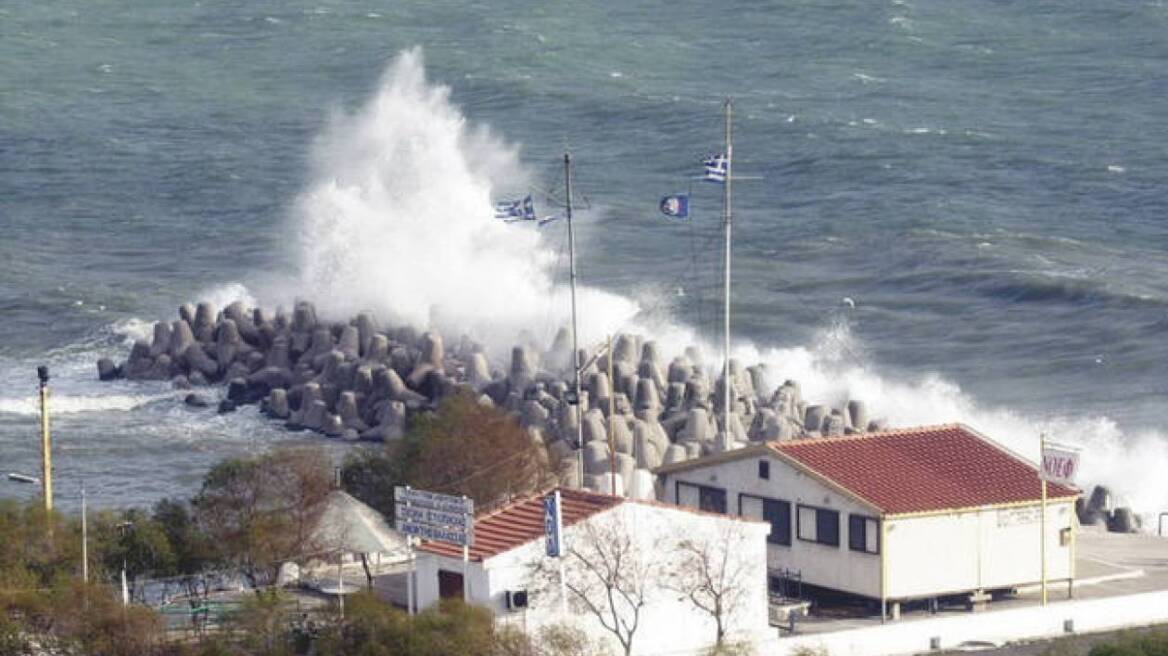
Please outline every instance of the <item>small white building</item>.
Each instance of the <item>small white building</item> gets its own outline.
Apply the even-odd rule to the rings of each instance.
[[[768,605],[766,565],[766,523],[676,507],[651,501],[638,501],[585,491],[560,489],[565,555],[559,559],[546,556],[543,500],[550,492],[526,498],[474,519],[474,543],[465,566],[461,546],[429,541],[420,545],[416,575],[419,607],[424,609],[445,597],[464,598],[464,566],[468,601],[492,609],[498,621],[509,622],[532,636],[548,624],[569,624],[610,645],[615,653],[624,653],[619,641],[586,606],[584,599],[608,609],[602,578],[589,568],[605,569],[601,561],[621,558],[620,576],[635,588],[631,594],[644,596],[644,606],[634,615],[629,605],[619,602],[616,613],[625,621],[639,625],[632,638],[632,653],[698,653],[715,643],[716,625],[712,615],[697,608],[680,590],[697,574],[684,554],[704,550],[719,564],[721,554],[729,553],[725,570],[735,601],[723,617],[728,642],[755,642],[774,632],[768,628]],[[561,563],[564,574],[563,588],[558,580]]]
[[[657,470],[665,501],[703,510],[763,519],[771,523],[767,563],[774,578],[796,572],[804,583],[890,603],[895,617],[902,601],[967,595],[970,603],[985,601],[987,593],[1041,582],[1042,568],[1040,483],[1035,465],[963,425],[945,425],[840,437],[763,443],[703,458],[664,466]],[[1069,584],[1074,574],[1075,489],[1049,484],[1045,536],[1046,580]]]

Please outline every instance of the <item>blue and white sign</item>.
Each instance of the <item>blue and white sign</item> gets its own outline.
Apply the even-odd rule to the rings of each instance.
[[[402,533],[426,539],[446,542],[464,546],[474,546],[473,501],[465,497],[458,497],[398,486],[395,490],[395,529]]]
[[[562,557],[564,550],[562,527],[561,502],[560,492],[557,490],[545,498],[543,502],[546,539],[546,552],[549,557]]]

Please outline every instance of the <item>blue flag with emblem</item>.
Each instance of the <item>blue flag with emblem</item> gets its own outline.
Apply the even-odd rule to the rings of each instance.
[[[662,197],[659,206],[661,212],[666,216],[679,219],[685,219],[689,217],[689,198],[688,194],[673,194]]]
[[[563,537],[563,531],[560,490],[556,490],[543,499],[546,543],[546,554],[550,557],[562,557],[565,551]]]
[[[718,154],[708,158],[703,162],[705,167],[704,180],[715,182],[725,183],[728,171],[728,158],[723,154]]]

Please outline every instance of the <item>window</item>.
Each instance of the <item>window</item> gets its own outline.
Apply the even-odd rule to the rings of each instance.
[[[767,538],[768,543],[787,545],[791,545],[791,505],[789,501],[781,500],[746,494],[739,494],[739,515],[767,521],[771,524],[771,531]]]
[[[840,543],[839,512],[832,510],[803,505],[799,505],[797,509],[798,517],[798,536],[800,540],[818,543],[838,547]]]
[[[879,524],[877,519],[857,514],[849,514],[849,550],[875,554],[879,553],[880,548],[879,539]]]
[[[679,505],[700,509],[699,510],[724,514],[727,512],[727,498],[725,489],[682,482],[677,482],[677,499]]]
[[[760,460],[758,463],[758,477],[761,479],[769,480],[770,476],[770,462],[767,460]]]

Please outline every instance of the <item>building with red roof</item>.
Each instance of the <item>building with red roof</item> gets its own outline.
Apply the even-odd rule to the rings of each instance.
[[[620,562],[620,570],[610,573],[609,580],[637,581],[646,603],[636,612],[617,595],[615,613],[624,624],[639,626],[634,636],[632,653],[686,653],[713,645],[717,633],[713,618],[695,607],[687,595],[678,592],[680,572],[684,571],[683,544],[701,545],[713,554],[725,554],[728,576],[733,575],[738,602],[725,616],[732,640],[757,641],[769,636],[766,561],[767,523],[736,516],[573,489],[563,488],[519,499],[473,519],[473,543],[464,554],[462,546],[438,541],[423,542],[417,549],[416,579],[418,608],[425,608],[446,597],[462,598],[493,611],[498,622],[511,623],[532,636],[544,625],[566,623],[582,630],[596,640],[607,641],[613,653],[623,653],[620,643],[582,599],[606,609],[605,621],[612,622],[609,598],[600,579],[607,564]],[[547,555],[544,499],[555,492],[560,494],[563,556],[558,558]]]
[[[1075,489],[1048,483],[1045,526],[1042,530],[1041,484],[1035,464],[964,425],[952,424],[834,437],[763,443],[698,459],[664,466],[657,470],[666,501],[700,509],[759,518],[771,523],[767,561],[772,574],[797,573],[805,583],[895,604],[907,600],[970,594],[979,599],[991,591],[1010,590],[1042,580],[1044,540],[1047,581],[1072,581]]]

